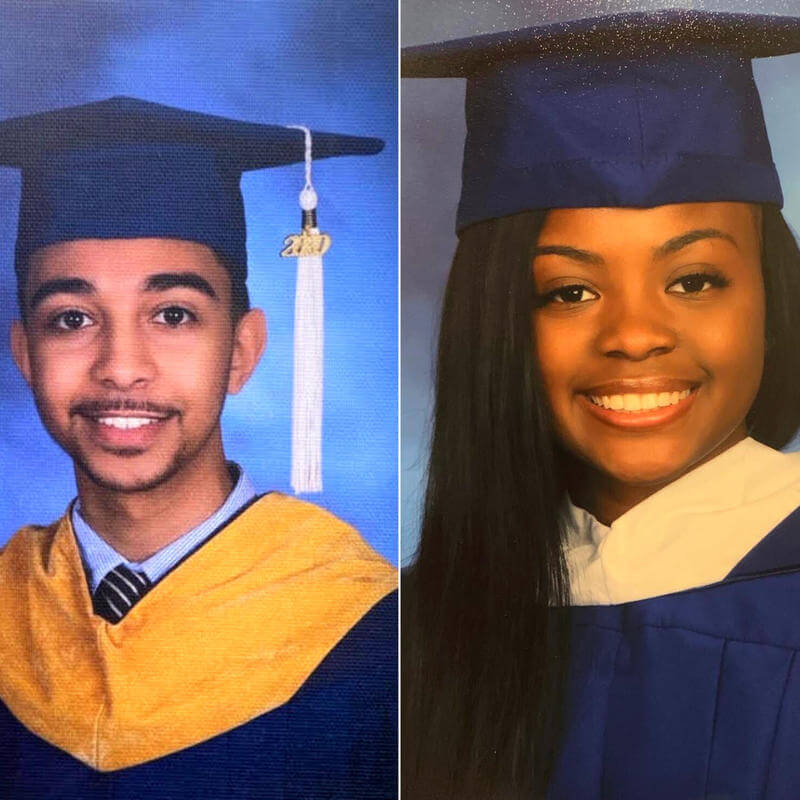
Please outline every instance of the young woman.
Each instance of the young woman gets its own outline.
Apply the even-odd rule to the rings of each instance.
[[[800,355],[793,341],[800,324],[800,252],[779,210],[782,199],[747,58],[800,49],[800,20],[669,11],[586,21],[406,51],[407,76],[467,75],[467,135],[457,248],[442,311],[433,436],[421,543],[403,584],[403,791],[406,798],[789,797],[800,783],[800,768],[792,754],[800,723],[800,614],[800,531],[800,459],[779,453],[800,425]]]

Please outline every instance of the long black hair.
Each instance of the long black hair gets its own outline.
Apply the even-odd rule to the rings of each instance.
[[[405,800],[543,797],[557,755],[565,698],[569,643],[569,585],[563,551],[560,515],[565,489],[564,460],[559,453],[535,356],[532,319],[533,280],[530,259],[547,212],[532,211],[475,224],[462,232],[444,298],[439,339],[434,420],[421,537],[414,564],[405,573],[402,585],[402,787]],[[795,341],[800,332],[800,253],[791,232],[776,207],[762,208],[762,263],[766,295],[766,358],[761,388],[747,419],[751,436],[775,448],[786,444],[800,425],[800,350]]]

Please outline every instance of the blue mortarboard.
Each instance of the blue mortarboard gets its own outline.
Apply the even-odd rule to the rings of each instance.
[[[245,171],[305,162],[305,184],[300,194],[302,233],[287,237],[282,255],[299,257],[296,295],[292,451],[292,484],[297,492],[321,491],[322,350],[323,344],[322,256],[331,238],[318,230],[316,220],[316,195],[311,184],[311,156],[316,159],[348,155],[374,155],[384,144],[378,139],[310,131],[304,127],[256,124],[188,111],[127,97],[115,97],[103,101],[0,121],[0,164],[22,170],[22,187],[15,261],[18,279],[22,279],[28,256],[37,248],[64,241],[89,238],[108,239],[150,237],[177,238],[201,243],[216,251],[229,271],[234,287],[243,286],[247,275],[245,215],[239,180]]]
[[[240,184],[241,172],[305,161],[305,138],[303,132],[282,126],[258,124],[198,113],[126,97],[116,98],[0,121],[0,164],[23,170],[16,257],[18,273],[30,253],[40,246],[82,238],[170,237],[200,242],[220,254],[235,281],[244,281],[247,271],[245,220]],[[384,144],[377,139],[312,131],[314,159],[347,155],[367,155],[379,152]]]
[[[800,18],[674,10],[651,13],[631,13],[556,24],[408,48],[403,51],[403,77],[467,77],[466,109],[467,131],[457,228],[525,210],[562,207],[649,207],[671,203],[719,200],[782,204],[782,197],[751,67],[751,59],[800,51]]]

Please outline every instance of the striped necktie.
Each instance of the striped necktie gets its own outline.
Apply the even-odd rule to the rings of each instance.
[[[121,563],[109,571],[100,582],[93,596],[93,607],[95,613],[113,624],[119,622],[130,610],[150,589],[152,585],[150,581],[144,573],[135,572]]]

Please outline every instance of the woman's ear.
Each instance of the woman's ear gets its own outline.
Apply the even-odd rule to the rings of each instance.
[[[23,323],[16,319],[12,324],[10,334],[10,340],[12,355],[15,362],[18,368],[28,385],[31,385],[31,371],[29,354],[27,336]]]
[[[236,394],[242,389],[257,365],[265,348],[267,337],[267,328],[264,313],[259,309],[251,309],[238,320],[235,330],[232,355],[227,390],[228,394]]]

